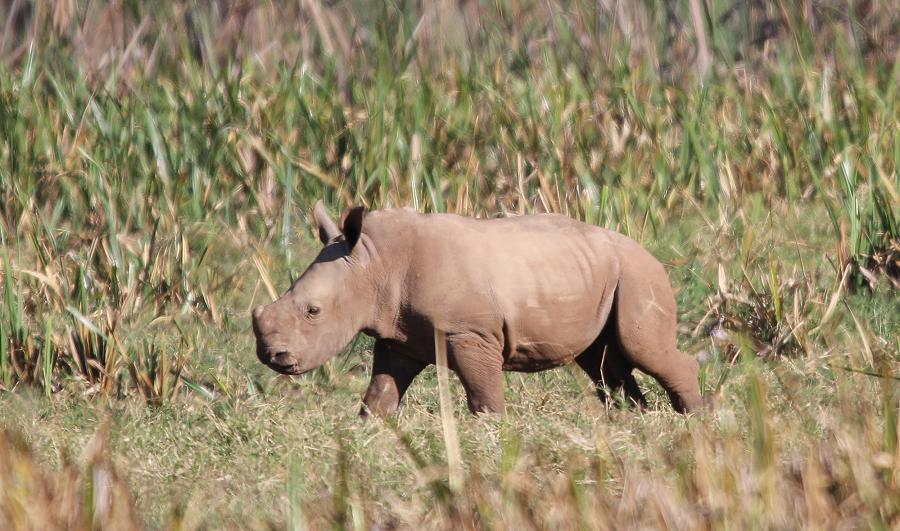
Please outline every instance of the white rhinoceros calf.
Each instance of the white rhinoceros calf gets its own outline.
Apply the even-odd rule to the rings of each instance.
[[[676,411],[689,411],[701,405],[697,361],[676,348],[676,305],[664,267],[636,242],[620,234],[557,215],[534,215],[482,221],[450,214],[420,214],[407,208],[366,212],[359,206],[344,212],[341,229],[331,220],[320,201],[314,209],[324,249],[281,299],[252,311],[258,359],[276,371],[295,375],[314,369],[341,351],[359,331],[375,338],[373,375],[361,413],[388,414],[394,412],[410,383],[427,365],[435,362],[434,333],[437,328],[446,334],[448,365],[461,378],[472,412],[498,412],[504,409],[503,371],[539,371],[575,362],[595,381],[601,398],[606,399],[606,391],[623,389],[627,397],[642,407],[646,402],[632,374],[634,367],[654,377],[666,390]]]

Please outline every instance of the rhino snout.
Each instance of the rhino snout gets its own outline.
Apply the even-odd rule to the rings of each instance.
[[[279,323],[272,314],[272,310],[262,305],[254,308],[252,312],[252,320],[253,330],[256,337],[256,353],[259,360],[265,365],[278,372],[285,374],[301,374],[301,370],[299,360],[294,354],[283,336],[284,323]]]
[[[252,323],[254,332],[257,337],[259,337],[261,333],[261,324],[263,319],[265,308],[263,305],[260,305],[255,307],[252,311]]]
[[[275,357],[281,354],[286,354],[287,349],[281,348],[275,348],[273,334],[273,327],[270,318],[267,318],[264,306],[256,306],[252,312],[252,325],[257,344],[257,353],[258,357],[263,363],[268,364]]]
[[[277,336],[282,333],[287,329],[284,317],[279,318],[279,309],[263,305],[261,305],[254,308],[252,312],[252,323],[254,333],[258,340],[266,340],[267,343],[272,343],[274,338],[273,336]]]

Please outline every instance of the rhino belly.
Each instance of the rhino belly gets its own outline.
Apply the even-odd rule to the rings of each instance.
[[[569,363],[589,346],[589,341],[585,347],[580,349],[556,343],[536,341],[532,342],[522,342],[517,345],[512,355],[506,359],[503,366],[504,370],[523,372],[537,372],[565,365]]]
[[[540,371],[568,364],[589,347],[600,334],[608,317],[612,299],[610,295],[608,304],[605,300],[591,300],[561,308],[555,305],[527,308],[519,313],[517,320],[508,327],[506,358],[503,365],[506,370],[528,372]]]

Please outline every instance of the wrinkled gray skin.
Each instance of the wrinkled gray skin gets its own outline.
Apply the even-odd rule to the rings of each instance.
[[[535,215],[482,221],[448,214],[421,214],[409,209],[382,210],[366,214],[361,206],[344,213],[341,229],[329,218],[320,200],[314,210],[324,248],[311,265],[281,298],[252,312],[259,360],[280,373],[296,375],[312,370],[340,352],[359,331],[375,338],[373,374],[361,414],[390,414],[396,410],[406,389],[418,373],[435,361],[434,329],[446,332],[448,363],[466,389],[469,408],[474,412],[504,411],[503,370],[533,372],[576,362],[596,384],[600,397],[605,400],[609,391],[623,390],[627,398],[642,407],[647,404],[631,372],[635,367],[656,379],[666,390],[676,411],[690,411],[700,406],[697,361],[676,349],[676,305],[664,267],[637,243],[623,235],[557,215]]]

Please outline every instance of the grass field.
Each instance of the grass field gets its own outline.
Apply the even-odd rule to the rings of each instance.
[[[895,528],[900,525],[900,176],[900,12],[892,2],[614,2],[505,0],[455,3],[260,2],[81,2],[0,2],[0,280],[0,529],[406,528]],[[335,215],[352,203],[491,217],[552,210],[621,231],[645,245],[666,264],[680,307],[680,348],[701,359],[703,392],[716,400],[713,411],[687,417],[676,414],[652,378],[638,377],[651,405],[647,412],[603,406],[579,369],[506,375],[507,415],[470,417],[456,377],[449,382],[462,462],[449,459],[434,368],[415,381],[395,419],[361,421],[356,415],[371,369],[371,341],[360,336],[341,356],[302,378],[279,377],[256,361],[249,309],[283,292],[317,252],[310,209],[322,197]]]

